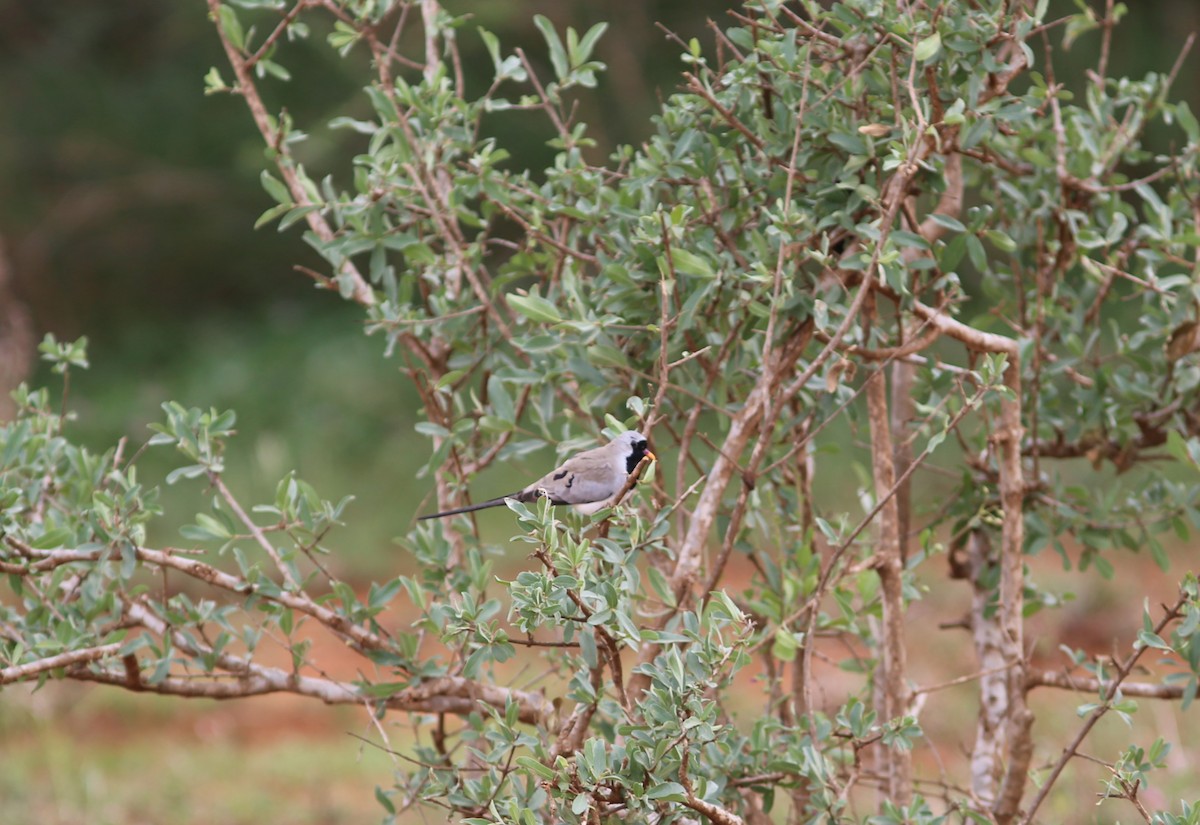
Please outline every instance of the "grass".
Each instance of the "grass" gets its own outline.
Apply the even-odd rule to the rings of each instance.
[[[350,709],[310,709],[322,723],[295,730],[295,710],[263,713],[275,700],[254,700],[235,706],[206,701],[179,702],[168,698],[124,695],[110,689],[83,690],[76,706],[56,709],[52,716],[40,716],[24,702],[6,702],[0,716],[5,742],[4,770],[0,772],[0,820],[8,825],[127,825],[131,823],[188,822],[234,825],[267,822],[325,825],[379,820],[383,812],[370,793],[374,784],[389,784],[390,761],[377,750],[361,750],[356,741],[337,728],[356,729],[362,725]],[[73,686],[53,686],[74,695]]]

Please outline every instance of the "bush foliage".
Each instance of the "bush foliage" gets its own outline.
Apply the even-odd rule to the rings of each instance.
[[[1135,719],[1137,697],[1191,704],[1200,674],[1200,592],[1189,574],[1173,604],[1147,609],[1136,645],[1109,661],[1068,649],[1059,670],[1037,670],[1026,655],[1025,618],[1059,599],[1028,575],[1027,558],[1050,549],[1083,575],[1111,575],[1114,555],[1132,551],[1168,568],[1164,531],[1187,536],[1198,521],[1194,474],[1200,453],[1197,121],[1168,91],[1180,64],[1139,80],[1107,77],[1105,59],[1071,91],[1054,77],[1052,44],[1095,31],[1107,56],[1122,5],[1046,20],[1046,3],[748,2],[709,47],[677,41],[685,73],[644,144],[598,158],[573,102],[603,77],[592,52],[605,27],[561,31],[540,17],[545,60],[505,46],[434,2],[208,1],[230,67],[209,72],[208,91],[242,96],[268,147],[264,186],[277,203],[259,222],[298,225],[329,265],[316,282],[358,303],[420,396],[437,509],[462,505],[477,473],[556,444],[559,458],[629,427],[649,433],[659,460],[629,500],[588,519],[547,506],[511,505],[530,563],[510,581],[499,577],[471,516],[420,525],[402,540],[421,570],[358,592],[330,574],[323,557],[346,510],[289,476],[269,503],[246,508],[221,480],[234,415],[168,405],[149,447],[173,446],[184,459],[164,482],[205,479],[211,506],[184,531],[187,548],[146,547],[156,497],[124,444],[98,455],[71,441],[68,415],[42,391],[19,392],[20,415],[0,436],[2,564],[10,589],[0,626],[1,683],[55,676],[171,694],[233,698],[282,690],[364,708],[387,743],[391,709],[422,723],[381,803],[391,816],[428,804],[463,822],[844,822],[1033,821],[1092,727],[1108,712]],[[923,592],[916,575],[971,594],[959,674],[979,687],[978,719],[968,760],[932,775],[917,761],[930,691],[912,680],[905,614]],[[304,126],[264,103],[261,86],[288,88],[287,43],[320,30],[331,49],[372,56],[361,111],[328,124],[361,134],[361,154],[323,177],[300,162]],[[1165,742],[1108,755],[1103,797],[1155,823],[1198,822],[1197,807],[1151,811],[1141,792],[1167,753]],[[514,168],[488,126],[497,111],[549,122],[555,161],[543,171]],[[1079,726],[1066,742],[1035,738],[1027,694],[1050,685],[1082,693]],[[327,632],[363,657],[357,675],[328,674],[308,650],[315,631]],[[456,42],[481,36],[494,62],[492,78],[463,77]],[[832,704],[817,701],[818,662],[828,658],[857,677]],[[857,498],[828,489],[848,456],[865,463]],[[85,366],[83,347],[48,341],[43,350],[64,372]],[[288,647],[292,667],[269,666],[255,655],[265,637]],[[1151,122],[1172,130],[1173,149],[1154,153],[1141,137]],[[420,617],[398,627],[388,608],[410,602]],[[537,685],[523,683],[515,662],[541,664]],[[1156,665],[1146,682],[1128,679],[1140,664]]]

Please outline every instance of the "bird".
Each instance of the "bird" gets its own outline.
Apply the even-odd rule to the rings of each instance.
[[[579,512],[589,515],[599,511],[621,490],[630,475],[645,457],[656,460],[645,436],[638,431],[626,431],[606,444],[574,455],[557,468],[532,484],[514,493],[458,508],[420,516],[418,520],[436,519],[503,505],[509,499],[528,503],[544,496],[554,505],[571,505]]]

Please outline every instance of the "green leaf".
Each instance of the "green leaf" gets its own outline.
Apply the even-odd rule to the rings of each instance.
[[[508,294],[507,299],[509,305],[526,317],[536,322],[549,323],[558,323],[563,319],[556,306],[549,301],[536,294],[532,294],[524,296],[513,294]]]
[[[376,582],[372,584],[368,594],[367,605],[373,610],[380,609],[388,604],[404,586],[404,582],[401,578],[397,578],[380,587]]]
[[[185,525],[180,528],[181,535],[191,540],[201,541],[214,539],[223,540],[230,538],[231,534],[226,526],[211,516],[203,513],[196,515],[196,523],[192,525]]]
[[[64,527],[56,527],[48,530],[29,542],[30,547],[41,550],[58,549],[75,544],[75,536],[73,531]]]
[[[301,219],[314,212],[320,211],[323,207],[319,204],[306,204],[289,209],[279,222],[278,229],[280,232],[284,231]]]
[[[227,5],[220,5],[218,9],[218,17],[221,30],[234,48],[239,49],[244,49],[244,31],[235,11]]]
[[[1171,429],[1167,435],[1167,441],[1165,446],[1168,453],[1177,460],[1192,467],[1197,467],[1197,463],[1193,457],[1192,450],[1193,439],[1185,439],[1177,430]]]
[[[928,216],[933,222],[943,227],[956,232],[962,232],[966,231],[966,226],[957,219],[951,216],[935,212]]]
[[[566,53],[561,39],[549,19],[539,14],[534,16],[534,22],[546,41],[552,66],[559,81],[565,79],[569,72],[569,65]]]
[[[223,79],[219,71],[216,67],[212,67],[204,77],[204,94],[209,95],[230,89]]]
[[[674,782],[666,782],[648,789],[643,798],[647,800],[659,800],[679,802],[683,802],[687,798],[685,789],[681,784]]]
[[[776,631],[773,642],[772,649],[772,655],[781,661],[790,662],[794,660],[799,648],[795,636],[785,628],[781,628]]]
[[[397,813],[394,805],[380,786],[375,786],[375,798],[384,809],[390,814],[394,816]]]
[[[260,176],[260,180],[266,192],[279,203],[288,205],[290,207],[293,203],[291,194],[286,185],[272,176],[268,171],[264,170]]]
[[[587,348],[589,363],[598,366],[626,367],[629,363],[628,358],[621,350],[613,346],[605,344],[597,344]]]
[[[256,69],[271,75],[277,79],[286,82],[291,80],[290,72],[283,66],[269,59],[262,59],[256,65]]]
[[[450,431],[443,426],[432,422],[423,421],[413,425],[416,432],[429,437],[447,438],[452,435]]]
[[[1138,634],[1138,642],[1144,646],[1166,651],[1173,651],[1172,647],[1156,634],[1147,630],[1141,630]]]
[[[9,427],[2,454],[0,454],[0,471],[7,469],[14,464],[29,438],[31,427],[30,419],[22,419]]]
[[[500,45],[498,37],[493,33],[480,27],[477,30],[492,60],[496,78],[501,77],[501,60]]]
[[[973,234],[965,234],[968,255],[971,262],[976,271],[982,274],[988,272],[988,261],[987,254],[978,236]]]
[[[862,136],[856,133],[841,132],[831,134],[829,137],[830,142],[842,149],[853,155],[866,155],[868,151],[868,145]]]
[[[1016,244],[1014,240],[1005,233],[996,229],[989,229],[984,232],[985,237],[998,249],[1004,252],[1013,252],[1016,248]]]
[[[734,622],[745,622],[745,616],[741,610],[725,590],[719,590],[713,592],[709,602],[710,608],[715,609],[719,608],[723,613],[725,618]]]
[[[715,274],[708,261],[685,249],[672,249],[670,253],[670,262],[676,272],[704,278],[714,278]],[[669,274],[670,270],[666,269],[664,273]]]
[[[676,603],[676,597],[665,576],[656,566],[648,566],[647,572],[652,589],[659,600],[669,607],[674,607]]]
[[[177,468],[169,473],[166,478],[166,483],[171,486],[182,479],[191,479],[199,477],[206,472],[207,467],[201,464],[195,464]]]
[[[263,212],[258,218],[252,227],[256,230],[270,223],[281,216],[286,215],[291,209],[291,205],[286,203],[281,204],[277,204]]]
[[[918,42],[914,49],[913,55],[915,60],[922,62],[926,61],[933,57],[940,50],[942,43],[941,38],[939,33],[936,32],[930,36],[925,38]]]
[[[488,399],[495,414],[501,420],[510,424],[515,423],[516,412],[513,400],[505,388],[504,383],[497,375],[493,374],[489,378],[487,383],[488,393]]]
[[[528,771],[548,781],[554,781],[558,775],[556,771],[535,759],[528,756],[520,756],[515,759],[515,763],[518,767]]]
[[[896,229],[891,234],[891,239],[897,246],[909,248],[926,249],[930,248],[927,240],[918,234],[904,230]]]
[[[589,60],[596,44],[600,38],[606,31],[608,27],[608,23],[603,22],[592,25],[580,40],[578,45],[574,51],[573,58],[577,64],[581,64]]]

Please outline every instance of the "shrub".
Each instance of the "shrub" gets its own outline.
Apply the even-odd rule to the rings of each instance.
[[[865,804],[873,822],[1032,821],[1096,721],[1111,712],[1132,719],[1136,696],[1192,702],[1200,668],[1198,583],[1184,576],[1175,603],[1145,610],[1137,643],[1111,662],[1068,649],[1061,670],[1037,670],[1027,658],[1026,616],[1061,599],[1029,575],[1028,558],[1049,546],[1081,574],[1111,575],[1116,554],[1143,551],[1165,569],[1170,557],[1158,536],[1197,524],[1194,475],[1200,453],[1196,351],[1197,120],[1167,94],[1178,67],[1140,80],[1107,78],[1103,62],[1073,94],[1034,55],[1060,24],[1068,39],[1096,27],[1108,48],[1121,6],[1045,21],[1045,3],[748,3],[710,50],[678,42],[686,72],[643,145],[598,158],[572,97],[599,81],[594,49],[604,27],[562,33],[540,17],[549,72],[481,30],[493,77],[482,95],[469,95],[456,44],[477,34],[435,3],[208,2],[234,76],[211,71],[208,90],[241,95],[263,136],[274,169],[262,176],[281,230],[301,222],[330,267],[317,282],[358,303],[420,394],[437,509],[461,505],[477,473],[557,443],[559,458],[627,427],[648,432],[660,459],[631,500],[589,518],[511,503],[531,563],[510,581],[498,579],[471,517],[421,524],[403,540],[421,570],[358,593],[327,573],[318,556],[344,510],[290,476],[270,503],[246,509],[221,481],[233,415],[169,405],[151,445],[173,444],[186,459],[166,480],[206,478],[213,506],[183,533],[191,549],[145,547],[155,499],[120,449],[97,456],[77,446],[44,391],[20,393],[21,417],[3,431],[3,566],[14,594],[4,609],[4,682],[54,675],[164,693],[232,697],[282,690],[364,707],[386,740],[386,711],[409,711],[428,723],[381,802],[390,813],[429,803],[466,822],[854,821]],[[369,115],[332,121],[363,136],[351,167],[317,180],[293,154],[305,133],[264,104],[260,84],[287,80],[287,44],[331,16],[330,48],[370,54]],[[913,763],[932,686],[914,685],[906,614],[925,586],[969,591],[956,683],[978,684],[978,720],[968,761],[933,777]],[[515,168],[488,129],[492,113],[517,110],[550,122],[553,164],[539,172]],[[1152,818],[1140,791],[1167,751],[1162,741],[1113,756],[1101,792]],[[1050,685],[1089,695],[1066,741],[1035,740],[1028,693]],[[365,659],[357,678],[335,679],[310,660],[303,622],[331,633]],[[859,676],[831,707],[814,695],[820,656]],[[254,654],[265,632],[290,646],[292,668],[265,666]],[[521,686],[509,662],[534,651],[545,672],[536,687]],[[1172,129],[1176,150],[1154,154],[1141,140],[1151,122]],[[202,598],[146,579],[147,568],[203,583]],[[869,464],[850,503],[840,464],[865,452]],[[386,609],[407,599],[421,614],[412,629],[394,628]],[[67,371],[83,352],[48,341],[45,352]],[[1165,665],[1144,683],[1128,678],[1150,654]],[[1155,822],[1197,821],[1188,806]],[[728,586],[732,568],[750,570],[748,584]]]

